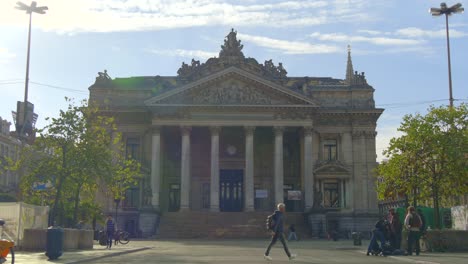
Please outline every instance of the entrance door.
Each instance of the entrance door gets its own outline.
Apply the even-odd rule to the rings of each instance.
[[[227,212],[237,212],[242,211],[243,203],[243,170],[220,170],[220,210]]]
[[[170,185],[169,196],[169,206],[168,211],[171,212],[175,212],[179,210],[180,208],[180,185],[178,184],[172,184]]]

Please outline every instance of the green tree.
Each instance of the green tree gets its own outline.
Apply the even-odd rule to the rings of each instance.
[[[431,200],[435,210],[434,217],[436,226],[440,228],[439,208],[442,202],[458,195],[465,195],[468,191],[468,134],[468,104],[462,104],[456,107],[430,107],[426,115],[417,114],[405,116],[398,130],[402,132],[402,136],[391,139],[388,149],[383,152],[390,159],[377,167],[378,175],[384,179],[378,182],[377,187],[378,194],[380,199],[391,197],[396,193],[403,193],[414,200],[415,204],[417,200],[424,201]]]
[[[37,204],[47,204],[51,206],[50,224],[56,222],[63,225],[72,225],[77,223],[83,214],[82,209],[90,208],[90,215],[96,214],[95,195],[97,191],[105,192],[110,196],[114,198],[117,192],[124,193],[126,189],[135,184],[139,180],[140,163],[124,156],[123,145],[119,134],[116,129],[113,118],[101,115],[99,109],[88,105],[85,100],[78,107],[69,99],[65,99],[70,103],[66,111],[60,111],[59,117],[47,119],[51,122],[44,128],[39,131],[40,135],[32,147],[25,150],[16,166],[26,168],[27,174],[22,178],[21,187],[24,200]],[[47,192],[34,190],[34,184],[38,182],[50,182],[53,187]],[[114,186],[117,181],[119,183],[118,188]]]

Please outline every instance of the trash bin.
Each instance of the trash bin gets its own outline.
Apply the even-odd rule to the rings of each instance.
[[[62,255],[63,251],[63,245],[64,233],[63,229],[54,227],[50,227],[47,231],[46,250],[46,251],[45,255],[49,257],[50,260],[54,260],[59,258]]]
[[[353,232],[352,235],[353,242],[354,246],[358,246],[362,245],[362,237],[360,232]]]
[[[99,244],[102,246],[106,246],[107,244],[107,236],[106,232],[102,231],[99,231]]]

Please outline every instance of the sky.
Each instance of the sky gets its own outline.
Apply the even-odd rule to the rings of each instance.
[[[378,161],[383,158],[382,153],[391,138],[399,135],[397,129],[404,114],[425,113],[428,106],[448,105],[448,68],[444,17],[432,17],[428,12],[429,7],[439,7],[441,1],[425,0],[288,0],[79,0],[37,0],[39,6],[47,5],[49,9],[45,15],[34,14],[31,46],[29,100],[34,104],[39,117],[36,127],[45,127],[45,117],[54,117],[68,105],[63,98],[72,97],[77,101],[88,98],[88,87],[93,84],[98,72],[106,69],[111,77],[150,76],[175,76],[182,62],[190,62],[192,58],[203,61],[218,54],[224,38],[233,27],[238,33],[238,37],[244,45],[244,54],[261,62],[271,59],[276,63],[282,62],[290,77],[301,76],[345,78],[347,44],[351,45],[354,69],[365,74],[368,82],[375,90],[374,96],[377,107],[386,108],[378,122],[377,149]],[[13,7],[18,0],[0,0],[0,117],[13,121],[11,111],[16,109],[16,101],[23,101],[29,16]],[[457,14],[449,17],[454,103],[468,102],[468,14]],[[467,8],[468,1],[460,1]],[[457,2],[446,2],[450,6]],[[23,0],[27,5],[31,1]]]

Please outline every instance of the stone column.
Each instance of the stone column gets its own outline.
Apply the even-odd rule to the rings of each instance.
[[[189,210],[190,206],[190,165],[190,156],[191,158],[190,149],[190,139],[191,127],[181,127],[182,138],[181,155],[181,182],[180,205],[180,210],[182,211]]]
[[[219,137],[220,127],[210,127],[211,135],[211,171],[210,194],[210,211],[217,212],[219,211],[219,187],[220,189],[219,182]]]
[[[154,209],[159,209],[160,204],[160,193],[161,171],[160,165],[161,157],[161,149],[160,145],[161,141],[160,131],[160,127],[153,127],[152,134],[152,140],[151,173],[151,182],[152,198],[151,203]]]
[[[304,176],[305,192],[304,196],[305,204],[305,210],[307,211],[313,208],[314,198],[314,188],[313,167],[312,144],[312,139],[313,129],[310,127],[304,127]]]
[[[345,208],[345,196],[344,189],[345,183],[345,179],[343,179],[339,181],[340,193],[339,200],[340,198],[340,208],[343,209]]]
[[[254,211],[254,152],[253,148],[254,140],[254,135],[255,127],[245,127],[245,166],[244,195],[245,199],[244,206],[244,211]]]
[[[275,204],[282,203],[284,202],[283,191],[284,185],[283,152],[283,137],[284,127],[274,127],[275,136],[274,161],[274,194]]]

